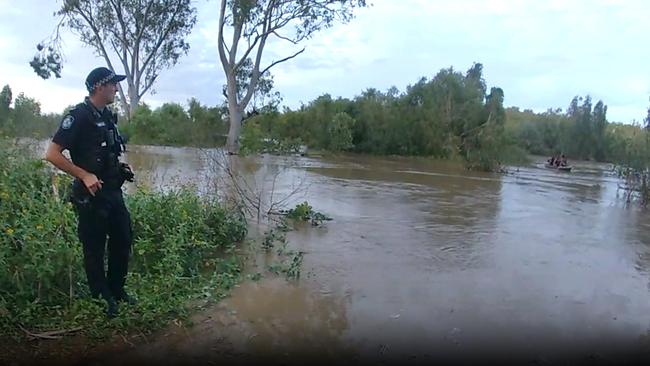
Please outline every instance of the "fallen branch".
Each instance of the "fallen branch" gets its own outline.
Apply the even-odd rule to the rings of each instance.
[[[132,347],[135,347],[135,345],[127,339],[124,335],[120,334],[120,335],[124,342],[128,344]]]
[[[39,333],[34,333],[26,329],[19,324],[20,329],[27,334],[27,336],[33,339],[60,339],[62,334],[72,333],[84,329],[81,326],[73,328],[62,330],[58,330],[50,331]]]

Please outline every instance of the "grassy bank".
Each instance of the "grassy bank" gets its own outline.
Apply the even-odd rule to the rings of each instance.
[[[175,319],[182,319],[189,314],[193,300],[221,299],[239,281],[243,260],[236,249],[246,235],[247,229],[245,218],[217,201],[198,197],[188,188],[164,193],[142,190],[126,197],[133,220],[134,244],[127,287],[139,299],[136,307],[122,306],[119,317],[108,322],[101,306],[89,299],[82,263],[81,245],[76,237],[76,218],[72,206],[65,201],[70,180],[67,176],[54,176],[43,161],[28,158],[29,154],[9,145],[6,141],[0,141],[0,334],[5,338],[20,341],[34,335],[59,330],[70,330],[93,339],[104,339],[110,336],[135,332],[149,333]]]

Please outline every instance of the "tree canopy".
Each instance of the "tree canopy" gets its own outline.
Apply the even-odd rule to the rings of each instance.
[[[38,52],[30,63],[37,75],[46,79],[53,75],[60,78],[63,62],[60,33],[61,26],[75,32],[83,43],[91,47],[97,55],[103,58],[110,69],[117,73],[123,73],[127,76],[126,80],[127,90],[120,87],[119,94],[123,110],[130,116],[131,111],[137,106],[140,100],[152,87],[162,71],[175,65],[180,57],[188,52],[189,46],[186,40],[196,22],[196,10],[192,5],[191,0],[63,0],[61,7],[55,14],[59,19],[54,35],[37,45]]]

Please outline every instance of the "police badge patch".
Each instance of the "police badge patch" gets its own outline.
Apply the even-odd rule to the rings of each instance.
[[[61,127],[64,129],[69,129],[72,125],[74,121],[74,117],[71,115],[67,115],[62,122],[62,123]]]

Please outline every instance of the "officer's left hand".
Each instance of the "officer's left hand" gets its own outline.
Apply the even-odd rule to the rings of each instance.
[[[103,181],[97,178],[94,174],[90,173],[85,173],[82,177],[81,179],[87,189],[92,196],[95,196],[95,193],[102,188]]]

